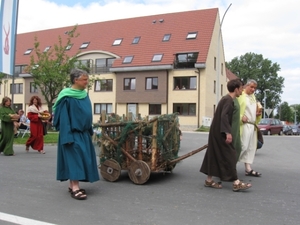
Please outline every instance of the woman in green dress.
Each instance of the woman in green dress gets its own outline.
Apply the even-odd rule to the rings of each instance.
[[[2,99],[2,103],[0,109],[0,114],[1,126],[2,130],[0,140],[0,152],[4,152],[2,153],[7,156],[11,156],[14,155],[13,147],[14,135],[14,121],[16,121],[19,117],[13,110],[11,107],[11,100],[9,97],[5,97]]]

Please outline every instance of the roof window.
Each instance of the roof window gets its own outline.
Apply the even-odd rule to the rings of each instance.
[[[65,50],[70,50],[72,48],[73,44],[68,44],[70,45],[66,46]]]
[[[189,32],[186,38],[187,39],[196,39],[197,35],[198,32]]]
[[[121,44],[122,40],[122,38],[118,38],[120,39],[116,39],[113,43],[114,46],[119,45]]]
[[[80,49],[85,49],[89,46],[90,42],[84,42],[80,47]]]
[[[126,64],[127,63],[131,63],[133,59],[133,56],[128,56],[124,57],[123,63]]]
[[[52,46],[47,46],[44,50],[43,52],[48,52],[51,47]]]
[[[162,60],[163,54],[155,54],[152,59],[152,62],[160,62]]]
[[[140,37],[135,37],[132,42],[132,44],[138,44],[140,39]]]
[[[171,34],[165,34],[162,41],[165,42],[165,41],[169,41],[171,36]]]
[[[24,53],[24,55],[28,55],[32,52],[33,48],[29,48],[31,49],[27,49]]]

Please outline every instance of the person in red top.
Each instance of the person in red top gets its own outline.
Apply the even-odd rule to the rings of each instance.
[[[32,96],[30,100],[27,117],[30,121],[30,136],[27,141],[26,144],[26,149],[27,153],[29,151],[29,147],[31,146],[33,150],[37,150],[40,154],[45,154],[44,147],[43,127],[42,116],[40,113],[46,111],[42,109],[42,105],[41,100],[38,96]]]

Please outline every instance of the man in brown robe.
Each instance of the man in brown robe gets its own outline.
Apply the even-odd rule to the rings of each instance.
[[[210,129],[208,143],[208,147],[205,155],[203,161],[200,171],[201,172],[207,175],[207,179],[205,181],[205,186],[219,189],[222,188],[221,182],[217,183],[213,180],[212,176],[219,177],[223,181],[233,181],[233,191],[245,190],[251,187],[251,184],[242,182],[238,179],[237,175],[236,164],[236,151],[234,148],[232,141],[232,119],[234,108],[234,99],[242,94],[243,87],[241,81],[238,79],[228,81],[227,88],[230,93],[223,97],[218,104]]]

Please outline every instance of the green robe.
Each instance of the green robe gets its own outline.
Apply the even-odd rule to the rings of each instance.
[[[1,125],[2,131],[0,139],[0,152],[3,152],[4,155],[13,155],[14,153],[13,149],[14,133],[14,124],[9,115],[10,114],[15,114],[15,113],[10,107],[6,107],[2,106],[0,109],[0,115]]]
[[[233,145],[236,151],[237,160],[238,160],[241,152],[241,145],[240,128],[240,106],[238,101],[235,97],[234,102],[234,108],[232,122],[232,129]]]

